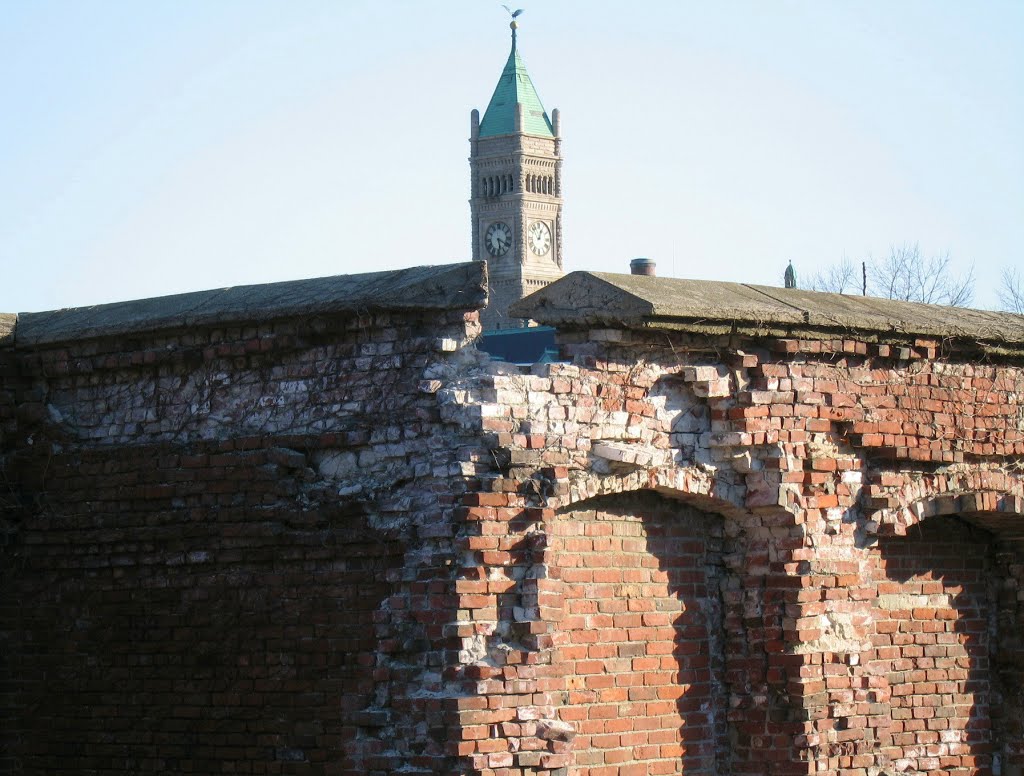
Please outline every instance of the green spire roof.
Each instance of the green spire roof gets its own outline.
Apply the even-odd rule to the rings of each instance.
[[[522,131],[528,134],[555,137],[552,126],[516,46],[516,33],[513,27],[512,46],[510,54],[480,125],[479,136],[483,137],[515,133],[515,105],[520,102],[523,107],[523,122]]]

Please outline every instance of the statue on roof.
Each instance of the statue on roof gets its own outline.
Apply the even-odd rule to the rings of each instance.
[[[796,274],[791,260],[784,274],[784,287],[793,289],[797,288]]]

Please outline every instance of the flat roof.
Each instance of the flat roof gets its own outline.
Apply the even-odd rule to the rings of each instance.
[[[629,328],[660,328],[709,333],[791,334],[805,336],[834,337],[837,332],[855,332],[883,338],[917,336],[979,341],[996,345],[1009,345],[1013,351],[1024,352],[1024,315],[849,295],[735,283],[574,271],[511,306],[510,315],[533,319],[539,323],[564,328],[579,328],[600,324]]]
[[[32,346],[107,336],[226,324],[257,323],[292,316],[383,311],[448,310],[474,310],[485,306],[487,298],[487,275],[484,261],[458,264],[416,267],[398,270],[234,287],[92,306],[16,315],[0,315],[0,344],[13,335],[14,346]]]

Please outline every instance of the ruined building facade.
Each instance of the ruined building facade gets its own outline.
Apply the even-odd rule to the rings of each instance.
[[[0,774],[214,773],[376,775],[596,776],[638,774],[831,775],[1020,773],[1024,760],[1024,474],[1024,325],[1014,316],[740,285],[573,272],[511,310],[558,329],[560,361],[525,367],[494,363],[475,347],[487,282],[483,264],[469,264],[247,288],[0,319]]]

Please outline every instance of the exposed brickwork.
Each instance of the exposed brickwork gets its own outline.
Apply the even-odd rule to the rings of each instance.
[[[20,446],[4,463],[17,474],[23,510],[15,539],[5,550],[1,630],[7,661],[3,685],[17,713],[4,730],[5,773],[105,773],[142,772],[384,774],[409,766],[445,773],[447,729],[438,697],[452,575],[451,451],[475,442],[443,421],[430,376],[444,374],[461,345],[479,331],[475,313],[433,317],[390,315],[296,321],[169,334],[147,339],[90,341],[21,353]]]
[[[879,746],[900,772],[928,774],[941,770],[954,775],[991,769],[994,745],[990,709],[1001,706],[990,661],[991,633],[994,627],[994,573],[990,536],[984,531],[972,530],[955,520],[926,521],[914,536],[881,539],[876,550],[871,581],[877,592],[874,608],[873,660],[866,660],[865,673],[872,697],[858,709],[854,701],[857,691],[850,693],[849,716],[835,718],[848,727],[867,727],[876,708],[871,699],[889,707],[877,729]],[[845,676],[836,685],[845,684]]]
[[[558,710],[560,719],[575,725],[575,765],[580,776],[614,773],[678,774],[718,774],[727,762],[722,599],[723,588],[722,531],[720,518],[662,498],[626,499],[612,496],[585,503],[560,515],[552,526],[553,564],[561,577],[562,617],[555,620],[551,676],[565,676],[566,704]]]
[[[374,616],[393,591],[392,578],[402,566],[404,545],[396,534],[373,530],[358,506],[323,506],[312,512],[294,503],[302,489],[303,470],[282,465],[279,450],[236,451],[229,445],[195,446],[185,455],[167,448],[134,447],[129,455],[55,455],[45,481],[47,519],[37,519],[16,550],[20,574],[5,588],[12,606],[3,619],[15,631],[13,679],[22,710],[15,751],[24,773],[229,772],[306,773],[338,772],[336,759],[364,727],[356,714],[371,704],[379,646]]]
[[[509,647],[515,664],[485,669],[470,649],[460,656],[466,665],[485,672],[490,682],[476,689],[489,699],[471,715],[476,728],[460,747],[483,773],[567,772],[629,773],[634,764],[602,762],[611,739],[591,736],[588,696],[564,694],[555,677],[566,663],[561,625],[572,609],[561,575],[575,567],[557,552],[557,515],[598,496],[652,488],[724,517],[723,532],[730,546],[723,563],[724,678],[730,743],[719,753],[718,772],[860,776],[932,765],[931,754],[894,742],[891,731],[904,711],[878,683],[874,624],[891,627],[891,611],[878,608],[879,589],[918,590],[917,579],[888,580],[874,535],[897,536],[926,517],[964,513],[988,530],[972,535],[981,557],[1019,560],[1019,549],[1004,543],[1020,533],[1021,474],[1015,451],[1024,378],[1019,368],[940,360],[937,345],[917,343],[904,351],[862,342],[807,343],[593,330],[562,335],[575,364],[534,367],[532,374],[487,378],[482,423],[505,474],[489,479],[482,498],[491,510],[467,509],[480,534],[468,537],[475,579],[517,579],[518,620],[510,632],[497,597],[459,597],[469,619],[461,635],[487,633],[489,656],[495,643]],[[957,764],[983,773],[991,757],[1012,769],[1020,762],[1019,639],[1014,635],[1022,600],[1018,572],[1005,571],[1003,590],[974,590],[971,606],[985,614],[957,619],[965,628],[998,621],[1001,650],[993,668],[985,668],[980,633],[957,658],[1006,690],[1003,733],[963,742]],[[960,712],[947,730],[979,728],[997,716],[983,687],[971,719]],[[1000,417],[1005,432],[959,421],[946,433],[947,401],[956,401],[958,419]],[[854,423],[893,423],[901,416],[900,433],[877,441],[855,431]],[[930,573],[964,577],[962,557]],[[523,665],[539,664],[541,680],[524,683]],[[572,729],[544,727],[553,714]],[[965,388],[949,400],[952,383],[961,377]],[[902,661],[917,647],[898,644]],[[531,547],[529,557],[500,550]],[[573,681],[585,685],[588,674],[578,670]],[[953,559],[936,549],[936,563]],[[549,608],[530,605],[549,596]]]
[[[470,345],[479,328],[475,312],[299,319],[11,350],[3,390],[19,398],[15,424],[0,392],[4,471],[14,472],[18,530],[3,551],[4,746],[0,772],[472,773],[484,776],[601,776],[658,773],[871,776],[900,773],[1019,773],[1024,764],[1024,473],[1024,368],[927,340],[800,339],[663,330],[581,329],[561,333],[567,362],[520,369],[491,364]]]

